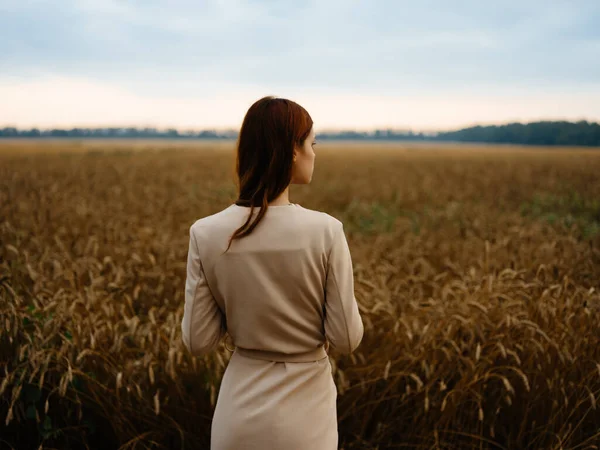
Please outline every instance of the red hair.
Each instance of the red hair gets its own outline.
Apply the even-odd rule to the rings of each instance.
[[[239,194],[235,203],[240,206],[250,206],[250,213],[245,223],[234,232],[229,241],[228,250],[234,239],[239,239],[249,235],[263,218],[268,208],[268,203],[274,200],[287,188],[291,181],[293,164],[293,152],[296,145],[302,146],[313,126],[312,118],[304,108],[291,100],[267,96],[255,102],[249,109],[244,118],[238,138],[236,164]],[[252,221],[253,212],[256,207],[260,208],[256,218]]]

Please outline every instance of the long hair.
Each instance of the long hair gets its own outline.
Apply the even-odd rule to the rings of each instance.
[[[245,223],[236,230],[230,238],[226,252],[230,247],[234,239],[239,239],[249,235],[263,218],[268,208],[268,203],[274,200],[287,188],[291,181],[293,164],[293,152],[296,145],[302,146],[313,125],[312,118],[302,106],[290,100],[271,96],[267,96],[255,102],[249,109],[244,118],[239,135],[237,145],[236,170],[239,194],[235,204],[250,207],[250,213]],[[256,217],[252,220],[253,213],[256,207],[260,208]]]

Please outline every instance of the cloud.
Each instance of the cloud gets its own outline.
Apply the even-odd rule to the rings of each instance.
[[[84,80],[101,89],[108,87],[137,98],[132,104],[148,99],[174,99],[224,97],[249,92],[248,100],[257,92],[304,92],[329,98],[388,97],[392,99],[432,96],[467,99],[499,97],[504,93],[551,99],[574,91],[597,95],[600,73],[600,26],[600,3],[595,0],[539,0],[498,2],[425,0],[420,2],[345,0],[295,2],[290,0],[175,0],[171,1],[69,0],[50,2],[0,0],[0,73],[23,82],[48,84],[48,80]],[[75,96],[77,81],[62,86],[66,95]],[[477,120],[480,113],[476,107],[470,120]],[[590,109],[581,103],[582,114]]]

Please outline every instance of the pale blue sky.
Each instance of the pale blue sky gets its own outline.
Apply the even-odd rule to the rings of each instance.
[[[238,127],[246,109],[257,98],[269,94],[292,98],[306,106],[320,128],[360,128],[385,127],[423,129],[444,129],[473,124],[544,119],[600,120],[600,0],[445,1],[441,0],[401,1],[320,0],[316,1],[266,0],[177,1],[73,0],[52,1],[0,0],[0,99],[0,125],[35,126],[153,125],[183,128]]]

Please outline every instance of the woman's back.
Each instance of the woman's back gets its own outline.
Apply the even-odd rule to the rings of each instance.
[[[270,207],[261,222],[251,234],[233,243],[226,253],[227,238],[248,218],[250,208],[238,206],[234,204],[218,213],[198,220],[190,227],[190,257],[198,260],[201,271],[197,277],[188,277],[186,288],[188,294],[188,320],[182,323],[184,338],[191,346],[192,353],[201,354],[214,349],[226,328],[239,350],[253,351],[256,356],[272,359],[274,354],[295,355],[297,359],[304,355],[324,354],[325,335],[333,347],[344,353],[354,350],[362,338],[363,328],[353,291],[352,264],[341,222],[328,214],[304,208],[295,204]],[[217,305],[219,310],[212,313],[213,327],[206,329],[207,311],[211,301]]]

